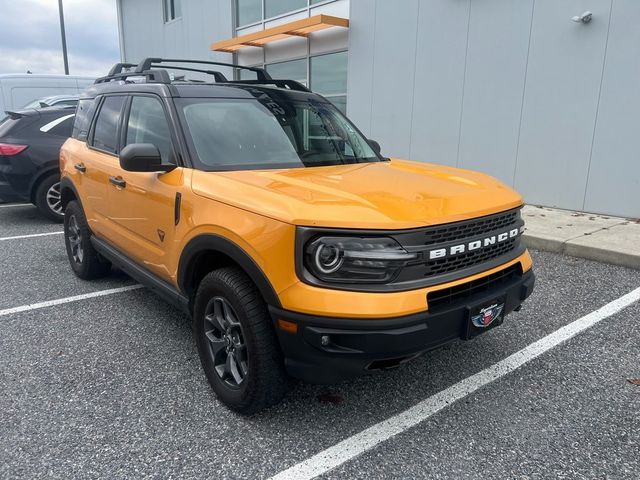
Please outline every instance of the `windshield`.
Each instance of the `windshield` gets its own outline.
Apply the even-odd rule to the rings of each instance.
[[[182,99],[177,102],[181,108],[190,134],[192,146],[202,169],[209,170],[265,169],[322,166],[380,161],[380,157],[375,153],[366,140],[344,116],[332,104],[312,99],[306,101],[276,100],[266,96],[258,99]]]

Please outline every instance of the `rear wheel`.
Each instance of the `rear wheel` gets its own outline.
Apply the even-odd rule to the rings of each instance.
[[[194,334],[203,368],[211,386],[220,400],[230,408],[244,414],[251,414],[281,401],[287,390],[288,380],[279,346],[265,302],[251,280],[239,268],[227,267],[209,273],[199,285],[194,304]]]
[[[56,222],[61,223],[64,218],[64,213],[61,199],[60,182],[59,175],[55,174],[45,178],[39,183],[34,196],[36,205],[42,214],[46,217]]]
[[[111,264],[97,253],[90,241],[91,234],[83,211],[77,201],[70,201],[65,210],[64,223],[64,233],[66,250],[71,267],[76,275],[80,278],[87,280],[99,278],[108,274],[111,268]]]

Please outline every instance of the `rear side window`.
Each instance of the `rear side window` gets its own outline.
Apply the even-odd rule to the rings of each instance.
[[[7,135],[12,128],[18,121],[17,119],[12,119],[12,118],[8,116],[1,120],[0,123],[0,137]]]
[[[63,137],[67,137],[71,136],[74,120],[74,113],[61,116],[51,121],[40,127],[40,131],[46,133]]]
[[[35,122],[34,121],[38,119],[38,116],[33,114],[21,116],[19,115],[10,115],[4,118],[0,123],[0,137],[10,136],[8,135],[14,136],[28,127]]]
[[[160,151],[163,163],[171,163],[171,136],[168,122],[162,105],[159,100],[152,97],[144,96],[134,96],[132,100],[129,117],[126,136],[126,145],[138,143],[145,143],[154,144]]]
[[[117,134],[118,130],[118,125],[123,104],[126,97],[122,96],[111,96],[105,98],[98,114],[95,124],[92,145],[96,148],[109,153],[116,153],[118,142]]]
[[[78,102],[75,120],[73,126],[72,137],[82,141],[86,141],[90,125],[95,109],[96,101],[92,99],[83,99]]]

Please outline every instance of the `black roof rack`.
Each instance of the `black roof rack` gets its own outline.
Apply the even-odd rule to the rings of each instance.
[[[154,66],[164,63],[183,63],[194,64],[213,65],[224,66],[252,71],[257,74],[257,79],[265,81],[267,80],[271,80],[272,78],[264,68],[242,66],[229,63],[211,61],[201,60],[171,59],[168,59],[149,57],[151,58],[146,58],[138,64],[136,70],[140,72],[149,70]],[[196,68],[192,71],[198,71]],[[167,66],[164,68],[172,68]]]
[[[137,64],[127,63],[116,63],[110,70],[108,74],[107,73],[107,77],[113,76],[117,74],[123,73],[123,70],[132,68],[137,67]]]
[[[138,64],[124,63],[118,63],[113,66],[107,76],[96,79],[95,84],[119,80],[125,80],[130,77],[145,77],[145,82],[171,84],[171,78],[165,69],[188,71],[203,73],[214,77],[216,83],[229,83],[263,85],[274,85],[280,88],[302,91],[310,91],[304,85],[294,80],[278,79],[273,79],[264,68],[243,66],[229,63],[201,60],[168,59],[149,57]],[[167,63],[213,65],[223,66],[256,72],[257,80],[229,80],[220,72],[214,70],[172,65],[166,65]],[[156,68],[160,66],[164,68]]]
[[[130,77],[145,77],[147,82],[154,83],[170,84],[171,80],[168,74],[165,70],[149,70],[141,72],[131,71],[98,78],[94,82],[95,84],[104,83],[116,80],[125,80]]]

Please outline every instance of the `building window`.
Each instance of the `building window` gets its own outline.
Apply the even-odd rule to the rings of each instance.
[[[263,17],[262,12],[263,7],[262,4],[262,0],[236,0],[236,23],[238,26],[256,23],[261,21]]]
[[[307,76],[307,59],[300,59],[277,63],[267,65],[266,68],[267,72],[275,79],[284,79],[295,80],[306,86],[308,85]]]
[[[289,12],[298,10],[308,7],[307,0],[265,0],[265,18],[269,18],[278,16]]]
[[[337,106],[341,111],[346,112],[347,72],[347,51],[315,56],[310,58],[310,86],[313,91],[324,96]]]
[[[333,103],[337,108],[346,114],[347,96],[347,51],[320,55],[288,61],[269,64],[264,66],[269,74],[275,79],[282,79],[295,80],[308,87],[315,92],[322,95]],[[238,80],[256,80],[256,73],[248,70],[236,69]]]
[[[168,22],[182,17],[181,4],[182,0],[163,0],[164,6],[164,21]]]
[[[329,3],[333,0],[235,0],[236,28],[238,28],[259,23],[272,18],[281,16],[288,13],[303,10],[319,3]],[[166,3],[171,0],[165,0]]]

